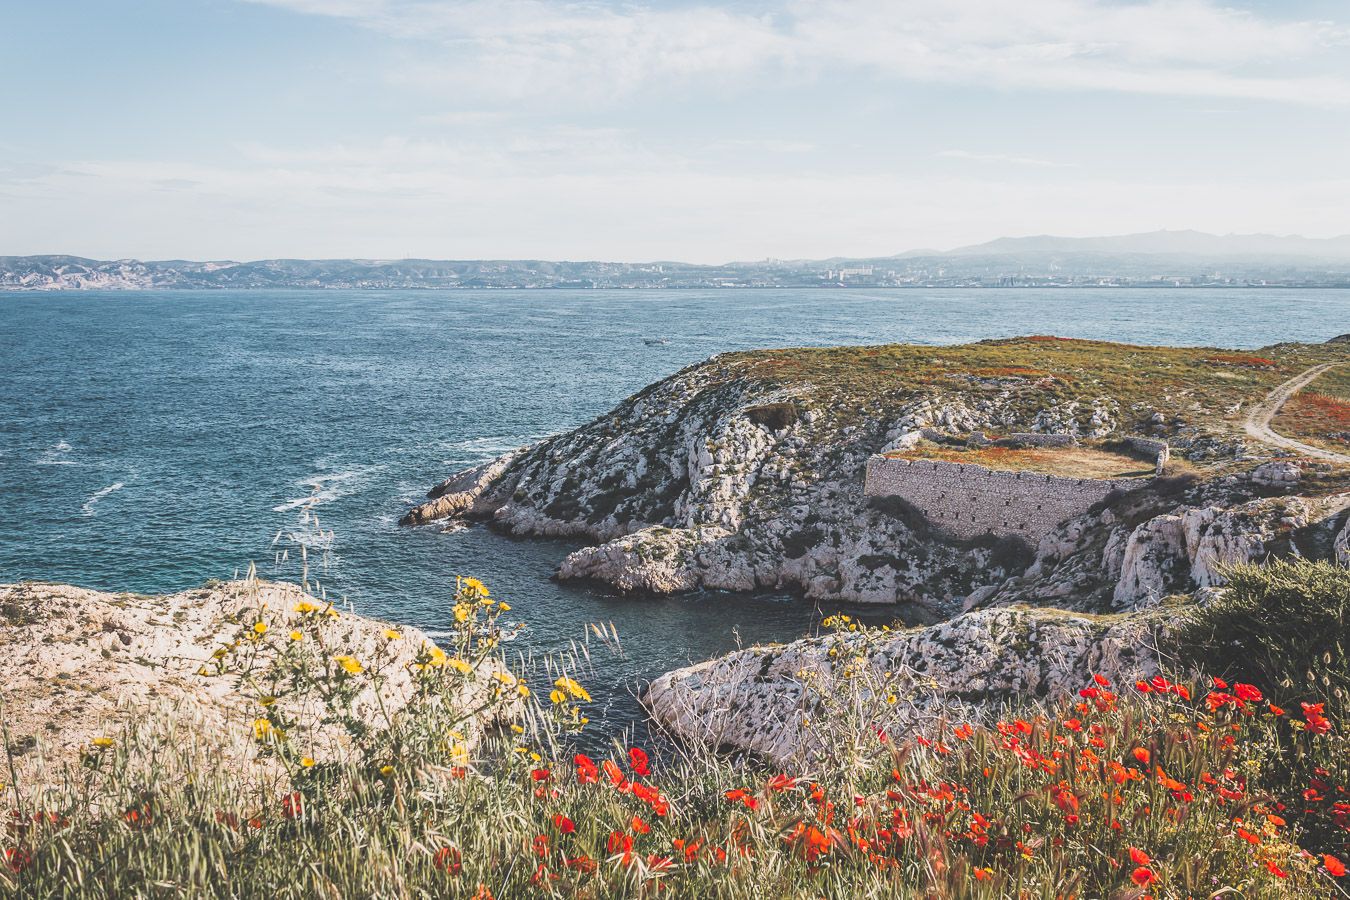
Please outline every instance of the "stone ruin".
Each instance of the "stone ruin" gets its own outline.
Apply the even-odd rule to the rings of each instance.
[[[932,525],[953,536],[969,540],[987,534],[1018,537],[1033,545],[1062,522],[1084,513],[1110,495],[1137,489],[1150,482],[1145,478],[1103,479],[1066,477],[1027,471],[1002,471],[975,464],[874,455],[867,460],[863,495],[870,497],[899,497],[925,516]],[[1169,456],[1167,443],[1146,438],[1127,438],[1125,444],[1138,453],[1154,456],[1155,474],[1161,474]],[[1024,441],[1033,446],[1064,446],[1069,441]],[[1033,435],[1039,438],[1064,439],[1062,435]],[[1008,440],[1019,440],[1032,435],[1011,435]]]

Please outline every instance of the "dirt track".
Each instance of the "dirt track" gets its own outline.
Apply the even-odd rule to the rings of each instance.
[[[1244,429],[1249,436],[1265,443],[1294,451],[1303,455],[1338,463],[1350,464],[1350,456],[1319,448],[1279,435],[1270,428],[1270,423],[1286,401],[1336,363],[1329,363],[1310,368],[1278,386],[1250,411],[1244,424]]]

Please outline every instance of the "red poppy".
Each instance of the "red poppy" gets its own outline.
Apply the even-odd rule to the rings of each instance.
[[[637,834],[646,834],[650,832],[650,826],[642,819],[635,814],[630,821],[630,829]]]
[[[568,817],[560,813],[554,815],[552,821],[555,828],[562,834],[572,834],[576,830],[574,822]]]
[[[724,797],[731,803],[739,802],[748,808],[752,810],[756,809],[758,804],[757,799],[744,789],[735,789],[724,792]]]
[[[617,765],[611,760],[606,760],[601,763],[601,768],[605,775],[611,783],[622,790],[627,787],[627,780]]]
[[[539,782],[545,781],[549,779],[552,773],[547,769],[543,768],[536,768],[531,771],[531,777],[534,781]]]
[[[1307,730],[1316,734],[1323,734],[1329,732],[1331,727],[1330,721],[1323,715],[1324,703],[1311,704],[1303,703],[1301,705],[1305,717]]]
[[[1335,877],[1344,877],[1347,872],[1347,866],[1336,857],[1330,854],[1324,854],[1322,858],[1324,866],[1329,874]]]
[[[784,774],[776,774],[768,781],[767,786],[770,790],[777,791],[781,791],[790,789],[796,786],[796,779]]]
[[[587,756],[578,753],[574,758],[574,762],[577,770],[577,775],[578,783],[582,784],[593,783],[597,781],[599,776],[598,769],[593,760]]]
[[[303,797],[298,791],[294,791],[282,798],[282,810],[283,816],[289,819],[293,819],[301,817],[304,812],[304,806]]]
[[[1272,860],[1266,860],[1265,863],[1267,869],[1274,875],[1279,878],[1284,879],[1288,878],[1288,872],[1282,869]]]
[[[1133,749],[1132,753],[1135,759],[1140,763],[1144,765],[1148,765],[1151,759],[1151,754],[1147,749],[1140,747]]]
[[[448,874],[459,874],[462,869],[462,860],[461,855],[457,848],[447,846],[439,849],[433,858],[433,867]]]
[[[1136,866],[1147,866],[1151,861],[1151,857],[1146,853],[1138,848],[1131,846],[1129,849],[1129,856]]]
[[[1141,887],[1147,887],[1158,879],[1155,872],[1144,866],[1139,866],[1131,873],[1131,880],[1137,885]]]
[[[1261,691],[1253,685],[1241,683],[1234,683],[1233,692],[1239,699],[1247,702],[1258,703],[1263,700],[1263,695]]]
[[[22,848],[6,848],[4,854],[5,866],[13,873],[19,873],[31,863],[31,857]]]
[[[640,776],[646,777],[650,775],[649,758],[647,754],[640,748],[634,747],[628,750],[630,766],[634,773]]]

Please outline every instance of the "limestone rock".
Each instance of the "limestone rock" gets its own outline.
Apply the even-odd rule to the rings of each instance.
[[[1142,615],[1109,617],[1083,616],[1058,611],[1006,607],[968,612],[940,625],[893,633],[872,648],[866,663],[875,673],[896,672],[896,692],[906,701],[893,706],[892,719],[877,724],[897,736],[939,716],[954,719],[986,716],[1004,701],[1067,696],[1085,685],[1096,672],[1123,684],[1159,671],[1153,632],[1157,622]],[[835,636],[804,639],[779,647],[753,647],[660,676],[649,687],[642,699],[656,722],[681,738],[753,752],[777,761],[808,760],[817,737],[808,722],[816,712],[801,672],[811,672],[812,687],[827,691],[842,664],[828,655]]]
[[[253,744],[231,739],[248,732],[260,709],[230,676],[203,676],[197,671],[209,663],[212,653],[238,635],[240,629],[264,617],[274,629],[288,629],[298,616],[292,608],[307,596],[296,586],[275,583],[240,581],[163,596],[106,593],[63,585],[33,583],[0,585],[0,696],[12,743],[19,748],[22,766],[24,751],[39,739],[60,759],[73,759],[96,736],[115,734],[120,722],[151,705],[176,707],[199,723],[196,728],[208,743],[218,739],[223,753],[250,752]],[[382,727],[379,706],[396,713],[409,699],[414,684],[408,666],[429,639],[418,629],[397,627],[398,640],[389,640],[385,623],[344,612],[326,626],[325,637],[331,653],[351,655],[368,667],[379,661],[385,678],[378,692],[368,686],[355,702],[356,715],[372,727]],[[321,760],[341,751],[346,736],[334,726],[320,723],[317,709],[290,709],[301,724],[292,739],[304,741],[307,754]]]

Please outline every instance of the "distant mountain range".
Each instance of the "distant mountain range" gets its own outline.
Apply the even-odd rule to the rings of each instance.
[[[1267,235],[1214,235],[1193,231],[1160,231],[1119,236],[1076,238],[1045,236],[1006,238],[947,251],[919,250],[884,257],[736,262],[716,266],[671,262],[631,263],[588,261],[501,260],[334,260],[184,261],[98,260],[62,255],[0,257],[0,290],[300,288],[390,289],[395,288],[677,288],[834,286],[892,287],[1109,285],[1164,286],[1273,285],[1350,287],[1350,235],[1323,239]]]

